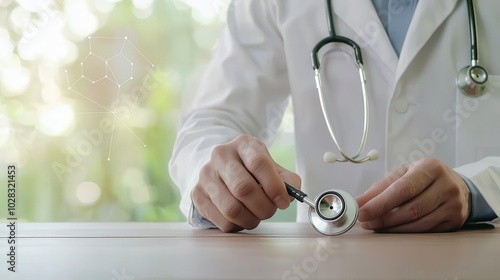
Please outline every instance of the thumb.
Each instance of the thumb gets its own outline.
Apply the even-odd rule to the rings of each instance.
[[[400,178],[407,172],[408,168],[407,166],[404,166],[392,172],[387,176],[381,180],[375,183],[367,190],[362,194],[356,197],[356,200],[360,208],[363,206],[369,201],[380,194],[392,184]]]

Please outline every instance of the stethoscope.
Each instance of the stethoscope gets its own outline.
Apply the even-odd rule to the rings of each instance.
[[[310,206],[308,212],[309,220],[316,231],[326,235],[339,235],[344,233],[353,227],[357,220],[358,214],[358,206],[354,197],[349,193],[345,191],[337,189],[325,191],[316,197],[313,201],[309,199],[305,193],[285,182],[285,184],[288,194],[296,199],[301,203],[305,203]]]
[[[326,163],[343,162],[362,163],[378,159],[380,153],[376,150],[371,150],[364,157],[360,157],[365,148],[369,125],[369,106],[366,82],[366,77],[363,64],[361,49],[357,43],[346,37],[336,35],[333,19],[333,11],[331,0],[325,0],[328,24],[330,36],[323,39],[316,44],[311,53],[312,64],[315,74],[316,85],[322,111],[329,133],[342,157],[330,152],[326,152],[323,159]],[[358,68],[362,92],[364,114],[363,131],[361,140],[358,150],[354,155],[350,156],[341,148],[330,121],[324,99],[320,69],[319,52],[321,48],[330,43],[346,44],[354,50],[355,62]],[[313,227],[319,232],[326,235],[337,235],[342,234],[349,230],[356,222],[358,214],[358,206],[353,196],[344,190],[329,190],[319,194],[312,202],[306,194],[285,182],[289,195],[310,206],[309,211],[309,219]],[[479,65],[476,17],[473,0],[467,0],[471,48],[471,65],[462,68],[458,73],[456,83],[461,92],[470,97],[478,97],[485,93],[487,88],[488,73],[485,68]]]

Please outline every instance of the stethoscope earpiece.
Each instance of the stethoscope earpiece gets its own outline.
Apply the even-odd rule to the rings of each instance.
[[[372,149],[374,150],[370,150],[367,154],[367,158],[368,156],[369,160],[373,161],[378,159],[380,155],[381,154],[377,151],[379,150]]]
[[[336,162],[338,158],[336,154],[332,152],[325,152],[323,157],[323,161],[326,163],[334,163]]]

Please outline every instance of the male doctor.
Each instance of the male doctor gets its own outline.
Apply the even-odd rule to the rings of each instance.
[[[361,47],[366,74],[370,111],[370,125],[366,149],[378,149],[380,159],[360,164],[323,162],[323,152],[335,150],[321,111],[310,60],[311,51],[318,41],[329,35],[324,0],[234,0],[228,11],[227,25],[199,87],[193,106],[184,112],[170,164],[170,174],[182,192],[181,208],[191,225],[202,228],[217,227],[226,233],[255,228],[260,222],[272,216],[277,209],[287,208],[290,203],[283,180],[313,196],[329,188],[341,188],[354,194],[360,209],[358,220],[363,228],[383,232],[437,232],[458,230],[466,223],[494,220],[500,213],[500,54],[499,18],[500,0],[475,1],[479,42],[480,63],[489,73],[487,92],[479,97],[468,97],[456,85],[457,72],[471,63],[471,47],[468,12],[466,0],[331,0],[336,34],[355,40]],[[347,153],[354,154],[362,137],[363,113],[360,82],[350,49],[344,45],[334,45],[320,53],[325,99],[336,134]],[[292,102],[294,111],[297,174],[283,168],[272,159],[267,149],[288,102]],[[307,221],[307,205],[299,204],[297,216],[299,222]]]

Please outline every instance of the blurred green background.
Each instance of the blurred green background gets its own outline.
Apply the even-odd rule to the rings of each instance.
[[[180,198],[178,189],[172,182],[168,173],[168,165],[182,107],[189,104],[197,85],[197,80],[215,45],[225,22],[225,13],[231,6],[231,0],[72,0],[62,1],[40,0],[0,0],[0,161],[3,167],[0,175],[0,219],[7,217],[7,164],[17,165],[17,196],[16,216],[23,221],[180,221],[186,220],[177,208]],[[288,109],[271,151],[277,162],[290,169],[294,170],[293,131],[293,117]],[[295,217],[295,205],[286,210],[278,212],[271,221],[293,221]]]

